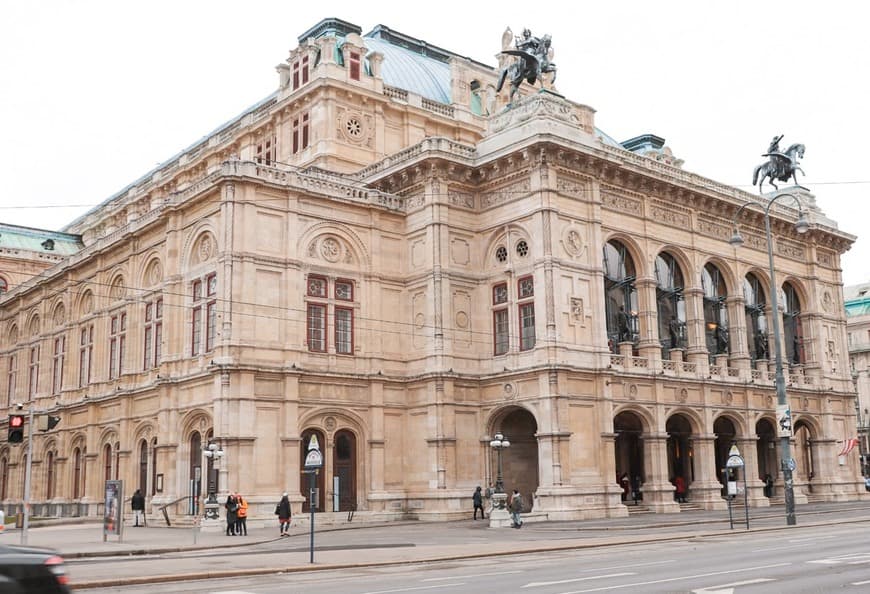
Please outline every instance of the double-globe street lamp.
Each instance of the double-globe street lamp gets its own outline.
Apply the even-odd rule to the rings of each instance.
[[[496,432],[489,445],[497,452],[497,472],[495,489],[492,495],[492,499],[493,509],[490,514],[490,527],[502,525],[502,522],[507,520],[506,501],[507,497],[504,490],[502,467],[502,451],[511,446],[510,441],[500,432]]]
[[[799,215],[794,228],[800,234],[806,233],[810,227],[798,196],[788,193],[779,193],[768,200],[767,204],[763,206],[765,224],[767,250],[769,263],[770,287],[772,306],[774,349],[775,355],[775,381],[778,409],[778,413],[784,417],[780,419],[781,457],[781,469],[783,474],[787,525],[796,525],[793,479],[794,462],[790,450],[790,440],[792,431],[791,420],[791,413],[787,398],[782,363],[781,332],[778,301],[778,289],[775,277],[774,259],[770,226],[770,210],[774,203],[785,197],[791,198],[798,208]],[[739,246],[743,244],[737,221],[739,216],[746,207],[753,205],[762,206],[754,202],[747,202],[740,207],[733,217],[733,234],[729,242],[732,246]]]

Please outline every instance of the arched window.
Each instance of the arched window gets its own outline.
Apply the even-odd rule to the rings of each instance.
[[[138,488],[141,492],[143,496],[147,493],[148,469],[149,456],[148,455],[148,442],[143,439],[140,441],[139,456],[139,484]]]
[[[636,276],[636,270],[632,259],[626,247],[620,241],[612,240],[605,244],[603,251],[606,326],[609,345],[613,352],[617,352],[619,342],[636,342],[638,334],[637,323],[637,292],[635,284]]]
[[[0,277],[0,294],[4,293],[8,291],[8,283],[6,279],[2,277]]]
[[[747,337],[747,347],[752,361],[768,359],[768,348],[767,325],[765,310],[766,302],[763,285],[756,275],[749,273],[744,279],[743,290],[744,294]]]
[[[116,442],[114,446],[114,458],[115,456],[114,465],[114,479],[118,480],[120,476],[120,443]]]
[[[81,465],[82,461],[81,450],[80,448],[75,448],[73,454],[73,484],[72,493],[73,499],[80,499],[82,496],[82,469]]]
[[[189,459],[189,480],[193,483],[194,495],[198,496],[201,492],[201,466],[203,454],[202,449],[202,438],[200,432],[194,431],[191,435],[189,441],[190,446]]]
[[[705,333],[707,349],[711,356],[719,354],[730,354],[729,335],[729,323],[726,303],[727,289],[720,270],[713,263],[707,263],[702,272],[703,307],[704,311]]]
[[[152,459],[151,464],[151,474],[152,486],[151,493],[153,497],[157,492],[157,439],[156,437],[152,439],[151,454]]]
[[[797,292],[792,284],[786,282],[783,286],[783,321],[787,362],[791,364],[803,364],[806,360],[801,318],[800,319],[801,305]]]
[[[47,453],[46,462],[46,499],[49,500],[54,498],[55,479],[55,453],[51,451]]]
[[[8,460],[4,457],[0,462],[0,500],[4,500],[7,498],[8,478]]]
[[[655,260],[655,271],[657,282],[656,292],[658,325],[660,342],[663,349],[686,348],[686,314],[685,303],[683,295],[684,281],[682,272],[674,257],[666,252],[662,252]]]
[[[104,479],[107,481],[112,479],[112,449],[111,444],[106,443],[103,449],[104,473]]]

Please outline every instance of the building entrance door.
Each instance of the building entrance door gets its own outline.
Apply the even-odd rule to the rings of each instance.
[[[333,511],[348,511],[356,509],[356,439],[353,433],[347,430],[342,430],[337,432],[334,439],[333,462],[333,473],[339,480],[339,509]]]
[[[642,498],[640,487],[645,480],[644,471],[644,457],[643,426],[639,417],[634,413],[626,411],[617,415],[614,420],[615,448],[615,462],[617,482],[623,490],[621,497],[622,501],[636,501]]]

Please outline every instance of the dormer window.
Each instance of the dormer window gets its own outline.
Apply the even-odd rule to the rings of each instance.
[[[53,251],[55,248],[55,244],[54,240],[50,239],[48,239],[41,243],[41,244],[44,249],[48,251]]]
[[[255,162],[269,166],[273,164],[276,160],[277,155],[276,138],[273,134],[268,137],[257,142],[255,153]]]
[[[350,79],[358,81],[360,80],[361,63],[360,54],[361,53],[352,51],[349,54],[349,73]]]
[[[292,74],[293,90],[297,89],[308,82],[309,78],[309,55],[305,55],[293,62],[292,69]]]

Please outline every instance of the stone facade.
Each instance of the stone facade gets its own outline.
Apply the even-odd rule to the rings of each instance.
[[[857,394],[860,425],[858,435],[861,440],[861,453],[870,452],[870,442],[868,442],[868,429],[867,425],[870,421],[870,282],[844,288],[845,306],[847,321],[847,337],[852,376]]]
[[[280,492],[290,492],[295,512],[307,508],[301,462],[312,434],[324,451],[325,467],[318,477],[318,510],[357,511],[360,518],[456,518],[468,515],[473,488],[497,479],[489,437],[499,430],[513,443],[503,456],[505,486],[520,489],[533,511],[551,519],[626,515],[617,477],[628,473],[642,484],[643,503],[658,512],[678,511],[671,482],[679,474],[689,483],[690,499],[709,509],[722,507],[720,475],[724,452],[735,442],[747,459],[751,505],[768,505],[761,478],[768,473],[777,481],[773,372],[763,348],[770,308],[750,279],[768,280],[762,220],[751,207],[740,222],[747,246],[737,250],[728,244],[732,218],[741,205],[758,197],[681,170],[670,150],[640,142],[642,155],[611,141],[594,126],[594,109],[531,87],[509,111],[493,90],[498,71],[381,27],[363,38],[351,24],[329,19],[307,32],[280,71],[277,92],[67,227],[85,246],[0,299],[0,376],[8,408],[18,401],[63,417],[57,429],[34,437],[33,500],[46,513],[98,513],[105,478],[119,478],[177,516],[197,510],[185,496],[239,490],[249,498],[253,516],[269,517]],[[806,206],[812,228],[806,236],[794,233],[797,211],[783,204],[772,211],[778,281],[799,309],[786,309],[789,397],[795,421],[798,501],[858,497],[858,463],[836,464],[837,443],[855,431],[854,398],[848,365],[838,257],[854,241],[819,211],[811,194],[792,188]],[[13,508],[23,495],[24,448],[6,443],[0,449],[0,499]],[[443,88],[414,87],[417,78],[396,71],[397,65],[442,73]],[[713,302],[730,339],[716,344],[707,308]],[[704,271],[715,270],[722,295],[711,298]],[[211,440],[226,453],[216,464],[202,455]],[[678,286],[662,279],[665,266],[682,278]],[[625,329],[616,308],[625,304]]]

